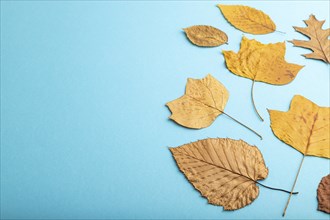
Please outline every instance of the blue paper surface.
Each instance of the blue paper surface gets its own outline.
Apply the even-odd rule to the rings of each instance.
[[[223,4],[244,4],[262,10],[272,18],[280,31],[265,35],[255,35],[245,34],[231,26],[224,18],[216,6],[220,2],[204,1],[1,1],[1,219],[40,218],[73,219],[128,218],[157,219],[280,219],[289,194],[260,187],[260,195],[251,205],[233,212],[225,212],[222,207],[209,205],[178,170],[168,148],[209,137],[229,137],[235,139],[242,139],[259,148],[269,169],[269,175],[263,183],[270,186],[291,189],[302,156],[299,152],[283,143],[274,136],[269,126],[269,118],[266,108],[287,111],[292,97],[296,94],[301,94],[321,106],[329,106],[329,65],[317,60],[306,59],[300,55],[311,51],[287,43],[286,61],[306,65],[291,84],[278,86],[261,83],[255,83],[255,102],[265,122],[260,121],[253,109],[250,96],[251,81],[232,74],[225,67],[222,50],[238,51],[242,35],[265,43],[307,38],[293,30],[292,26],[305,26],[304,21],[313,13],[320,20],[327,19],[324,28],[329,28],[329,1],[222,1]],[[220,80],[231,93],[225,111],[256,130],[263,135],[264,141],[222,114],[210,127],[200,130],[187,129],[176,124],[168,119],[170,113],[164,104],[183,95],[187,77],[202,78],[209,73]],[[329,173],[329,160],[309,156],[304,163],[296,187],[300,195],[292,197],[285,219],[329,219],[329,215],[317,211],[316,189],[321,178]],[[211,25],[227,32],[230,44],[215,48],[200,48],[193,45],[185,38],[182,28],[198,24]]]

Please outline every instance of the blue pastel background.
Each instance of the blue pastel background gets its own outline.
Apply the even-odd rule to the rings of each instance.
[[[238,50],[240,41],[243,35],[265,43],[307,38],[293,30],[292,26],[304,26],[303,20],[313,13],[319,19],[327,19],[324,27],[329,27],[329,1],[222,1],[223,4],[243,4],[258,8],[269,14],[277,25],[279,32],[258,36],[243,33],[226,22],[213,1],[5,1],[1,1],[1,218],[60,219],[140,218],[155,219],[280,219],[288,194],[260,187],[260,196],[250,205],[234,212],[226,212],[220,207],[209,205],[178,170],[168,148],[209,137],[227,137],[244,140],[259,147],[270,171],[268,178],[262,183],[275,187],[290,189],[302,157],[300,153],[278,140],[271,132],[267,108],[286,111],[294,94],[300,94],[323,106],[329,106],[329,65],[319,61],[306,59],[300,55],[310,50],[294,47],[288,42],[286,59],[290,62],[305,65],[293,82],[285,86],[274,86],[257,82],[255,88],[255,101],[266,122],[259,121],[252,107],[250,96],[251,81],[234,75],[226,69],[221,50]],[[169,120],[170,113],[164,103],[183,95],[187,77],[198,78],[203,77],[209,72],[227,87],[231,95],[225,111],[263,134],[263,141],[225,116],[220,116],[210,127],[200,130],[186,129]],[[299,196],[293,196],[285,219],[329,219],[329,215],[317,211],[316,189],[321,178],[329,173],[329,160],[309,156],[305,161],[295,189],[300,192]],[[212,25],[226,32],[229,37],[229,45],[213,48],[201,48],[191,45],[181,29],[196,24]]]

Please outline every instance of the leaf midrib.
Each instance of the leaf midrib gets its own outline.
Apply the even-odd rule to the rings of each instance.
[[[247,179],[248,179],[253,182],[257,183],[257,181],[252,179],[252,178],[246,176],[241,173],[233,172],[235,171],[231,170],[228,169],[215,164],[213,164],[204,160],[202,160],[200,159],[185,153],[179,152],[179,154],[182,154],[186,156],[202,162],[208,164],[212,166],[214,166],[221,169],[228,171],[232,173],[246,178]]]

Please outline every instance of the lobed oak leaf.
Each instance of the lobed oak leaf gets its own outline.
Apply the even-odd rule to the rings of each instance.
[[[330,63],[330,42],[329,38],[330,34],[330,30],[329,28],[324,30],[322,27],[325,21],[320,21],[316,19],[314,15],[310,15],[309,19],[304,21],[307,26],[307,27],[303,28],[294,26],[294,29],[304,35],[308,37],[310,39],[307,41],[300,40],[296,40],[288,41],[299,47],[307,48],[313,51],[313,53],[311,53],[303,55],[307,58],[314,59],[318,59],[323,61],[327,63]]]

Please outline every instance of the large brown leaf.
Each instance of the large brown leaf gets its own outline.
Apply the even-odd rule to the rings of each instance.
[[[256,184],[256,180],[261,180],[266,178],[268,174],[268,170],[265,165],[263,157],[257,147],[252,146],[241,140],[234,140],[226,138],[209,138],[180,146],[176,148],[169,148],[173,156],[176,161],[179,168],[193,185],[208,201],[211,204],[223,206],[225,210],[235,210],[243,207],[253,202],[257,197],[259,193],[259,188]]]
[[[291,146],[303,154],[303,156],[291,190],[292,192],[295,187],[305,156],[315,156],[319,157],[330,158],[330,122],[329,124],[330,116],[330,107],[320,107],[314,103],[300,95],[296,95],[292,100],[289,112],[269,110],[272,132],[281,140]],[[289,204],[291,196],[291,193],[286,204],[283,214],[284,215]]]
[[[263,44],[255,40],[250,40],[243,36],[241,44],[241,47],[238,53],[231,51],[223,51],[224,56],[227,67],[231,72],[239,76],[247,78],[252,80],[253,82],[251,90],[251,94],[254,108],[262,120],[263,120],[259,114],[254,104],[253,95],[253,86],[255,81],[263,82],[275,85],[283,85],[291,82],[296,76],[300,70],[303,66],[286,62],[285,57],[285,43],[283,42],[272,44]]]
[[[318,206],[318,210],[325,212],[330,214],[330,174],[322,178],[321,182],[320,182],[317,190]]]
[[[310,15],[309,19],[304,21],[307,26],[305,28],[293,26],[296,31],[301,33],[308,37],[310,40],[306,41],[300,40],[293,40],[289,42],[293,43],[295,46],[307,48],[313,51],[313,53],[302,55],[308,58],[321,60],[327,63],[330,63],[330,42],[329,38],[330,34],[330,30],[329,28],[324,30],[322,27],[325,21],[320,21],[316,19],[314,15]]]

